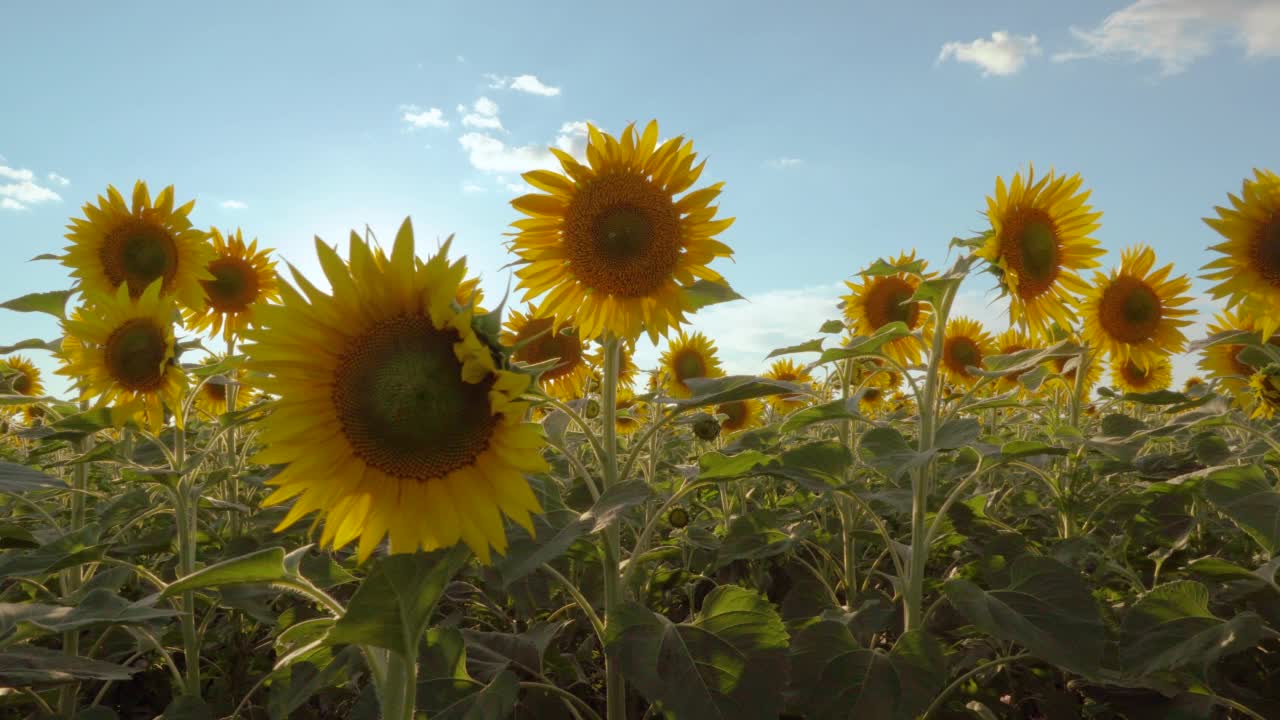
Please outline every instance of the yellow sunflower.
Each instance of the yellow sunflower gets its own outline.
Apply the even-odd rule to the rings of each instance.
[[[685,381],[694,378],[716,378],[724,375],[714,344],[699,331],[689,335],[681,330],[675,339],[670,341],[666,350],[660,357],[660,366],[666,381],[665,388],[666,394],[674,398],[689,398],[692,393]]]
[[[57,372],[79,383],[81,400],[97,399],[97,407],[112,405],[117,421],[133,415],[153,433],[163,427],[165,407],[173,412],[176,425],[182,426],[181,402],[187,385],[186,377],[175,361],[175,338],[173,320],[176,310],[173,297],[161,296],[161,282],[157,279],[137,298],[131,297],[127,285],[121,284],[113,294],[88,293],[85,298],[93,309],[74,312],[63,324],[65,335],[61,353],[66,364]]]
[[[1207,279],[1221,281],[1209,290],[1215,299],[1229,298],[1229,305],[1239,305],[1244,314],[1255,317],[1259,332],[1268,337],[1280,330],[1280,175],[1270,171],[1255,169],[1255,178],[1244,180],[1241,196],[1229,195],[1232,208],[1216,207],[1218,218],[1205,218],[1207,224],[1227,240],[1210,248],[1224,255],[1205,265]]]
[[[228,383],[207,381],[202,383],[193,403],[195,409],[205,420],[215,420],[228,412]],[[242,367],[230,372],[221,372],[222,377],[234,381],[236,386],[234,411],[244,410],[258,398],[256,390],[246,384],[247,374]],[[222,358],[212,357],[204,365],[211,366],[221,362]]]
[[[1206,384],[1203,378],[1196,376],[1192,376],[1184,380],[1183,391],[1185,393],[1192,391],[1198,388],[1203,388]]]
[[[773,362],[764,376],[765,378],[807,386],[812,384],[813,378],[809,371],[803,366],[789,358],[782,358]],[[785,414],[805,406],[810,400],[808,395],[801,393],[768,396],[767,400],[777,413]]]
[[[727,416],[720,424],[721,432],[726,435],[750,428],[758,425],[763,411],[763,405],[760,401],[753,399],[747,399],[720,404],[715,407],[714,414]]]
[[[1172,367],[1168,356],[1160,356],[1145,368],[1132,361],[1113,361],[1111,365],[1111,376],[1113,384],[1123,392],[1144,393],[1167,389],[1172,382]]]
[[[618,387],[629,389],[633,388],[640,371],[634,360],[634,345],[623,341],[619,346],[618,379]],[[602,380],[604,354],[602,346],[598,346],[595,350],[589,354],[589,361],[592,367],[592,374],[591,378],[597,389]],[[654,389],[652,376],[651,376],[649,391]]]
[[[1198,365],[1227,392],[1234,396],[1241,405],[1246,404],[1244,394],[1249,386],[1249,379],[1255,372],[1255,368],[1238,360],[1239,353],[1245,349],[1246,345],[1231,343],[1221,343],[1206,347]],[[1238,312],[1238,309],[1227,308],[1218,314],[1207,326],[1208,335],[1213,335],[1228,331],[1252,333],[1261,339],[1260,326],[1256,317]],[[1280,334],[1275,334],[1268,341],[1270,345],[1280,346]]]
[[[502,514],[532,533],[531,514],[541,509],[522,474],[547,470],[540,451],[545,441],[538,426],[522,421],[529,404],[518,400],[531,378],[501,368],[496,361],[497,338],[482,338],[473,327],[472,313],[453,302],[466,272],[465,260],[449,261],[448,242],[424,264],[415,264],[413,228],[407,218],[397,233],[389,261],[380,267],[367,243],[353,236],[346,264],[326,243],[316,241],[319,262],[333,290],[328,295],[306,284],[301,292],[288,283],[281,283],[282,303],[259,309],[260,326],[249,330],[248,365],[260,389],[278,397],[271,414],[261,422],[259,462],[288,466],[269,482],[279,487],[265,501],[274,505],[296,497],[279,530],[317,510],[325,523],[320,544],[339,548],[358,539],[358,560],[365,560],[387,534],[393,554],[449,546],[462,540],[487,564],[491,547],[503,553],[506,545]]]
[[[512,356],[513,360],[533,365],[552,360],[558,361],[555,366],[541,374],[539,381],[544,390],[550,395],[561,400],[573,400],[584,396],[586,385],[591,377],[591,370],[585,356],[586,349],[576,329],[567,327],[559,330],[553,329],[553,319],[535,317],[531,307],[526,313],[512,311],[508,318],[506,329],[502,336],[503,343],[515,349]]]
[[[927,336],[931,312],[927,304],[910,300],[921,283],[921,275],[904,272],[875,276],[862,274],[858,282],[844,281],[851,293],[842,296],[843,314],[851,330],[856,334],[868,336],[892,322],[903,322],[910,331],[922,330]],[[903,364],[914,364],[920,362],[921,344],[917,338],[906,336],[882,345],[881,352]],[[915,252],[901,255],[888,263],[896,267],[902,267],[916,262]]]
[[[647,405],[638,401],[632,391],[626,388],[619,388],[615,405],[616,407],[615,422],[616,432],[620,435],[630,435],[643,426],[647,415]]]
[[[862,414],[867,417],[873,417],[886,407],[888,400],[890,396],[890,392],[880,387],[873,385],[867,385],[862,389],[862,393],[859,399],[859,409]]]
[[[1097,258],[1105,253],[1090,235],[1099,228],[1100,212],[1093,212],[1087,201],[1090,191],[1080,189],[1082,181],[1079,175],[1057,176],[1053,171],[1037,180],[1032,166],[1024,183],[1021,173],[1015,174],[1007,190],[1003,178],[997,178],[995,196],[987,198],[987,216],[992,226],[986,241],[976,253],[988,262],[998,277],[1001,290],[1011,298],[1010,321],[1037,337],[1048,337],[1049,325],[1054,322],[1064,327],[1073,325],[1076,317],[1070,308],[1076,295],[1089,289],[1076,271],[1098,267]]]
[[[99,195],[97,205],[86,203],[82,208],[85,218],[73,218],[66,238],[72,242],[61,260],[77,279],[77,286],[87,296],[111,296],[119,286],[127,286],[130,296],[137,299],[156,279],[162,282],[161,295],[175,295],[184,306],[196,310],[203,308],[205,295],[200,281],[213,279],[206,269],[213,252],[203,231],[193,228],[188,216],[194,205],[193,200],[175,209],[173,186],[165,187],[152,202],[146,183],[137,181],[129,205],[114,186],[109,186],[106,197]]]
[[[1179,352],[1185,347],[1186,339],[1181,329],[1191,323],[1184,319],[1195,312],[1181,307],[1191,301],[1189,279],[1185,276],[1169,278],[1173,268],[1171,264],[1155,270],[1155,253],[1146,245],[1137,245],[1123,251],[1119,270],[1113,269],[1110,276],[1095,272],[1094,286],[1090,287],[1083,301],[1084,315],[1084,335],[1092,347],[1104,351],[1117,363],[1131,360],[1140,367],[1147,367],[1161,356]]]
[[[706,161],[696,165],[692,142],[677,136],[658,147],[658,124],[653,120],[639,135],[629,124],[619,140],[590,126],[585,166],[555,147],[549,149],[560,160],[564,174],[540,169],[523,174],[525,181],[548,194],[527,194],[512,201],[513,208],[528,216],[512,224],[518,230],[510,247],[523,267],[516,271],[526,299],[545,295],[537,309],[540,316],[554,316],[558,324],[575,324],[586,339],[610,333],[624,339],[635,339],[644,329],[654,342],[685,321],[684,313],[691,307],[684,289],[698,279],[723,283],[721,276],[706,266],[717,257],[729,257],[733,250],[713,237],[728,228],[734,219],[714,219],[718,207],[711,204],[721,192],[722,182],[682,195],[699,179]]]
[[[481,304],[484,298],[483,290],[479,286],[479,277],[475,277],[464,280],[459,286],[458,292],[455,297],[456,301],[462,308],[473,307],[473,314],[478,315],[484,314],[485,311]]]
[[[255,308],[261,303],[274,301],[279,296],[274,262],[270,258],[271,248],[258,249],[256,238],[246,245],[241,230],[225,235],[213,227],[210,231],[214,253],[206,268],[213,279],[200,281],[204,291],[205,306],[199,311],[188,311],[185,324],[194,332],[208,332],[215,336],[221,332],[227,341],[240,336],[255,320]]]
[[[967,368],[972,367],[981,368],[986,357],[996,353],[994,341],[978,322],[966,317],[958,316],[948,321],[943,348],[942,367],[946,375],[952,382],[965,387],[972,386],[979,380],[979,376],[971,373]]]
[[[11,376],[9,384],[14,394],[32,397],[39,397],[44,395],[44,387],[40,371],[31,360],[21,355],[13,355],[6,359],[0,359],[0,381],[7,375]],[[28,422],[42,414],[42,409],[34,405],[26,405],[18,407],[10,406],[11,410],[21,409]]]
[[[1249,385],[1255,394],[1255,408],[1250,416],[1255,419],[1272,419],[1280,409],[1280,364],[1273,363],[1252,375]]]
[[[1034,348],[1034,343],[1026,333],[1019,328],[1011,327],[996,337],[995,341],[996,355],[1009,355]],[[1001,391],[1007,391],[1015,389],[1022,389],[1018,379],[1023,373],[1019,372],[1009,374],[1002,377],[996,382]]]
[[[1069,390],[1074,390],[1079,362],[1077,356],[1056,357],[1048,364],[1067,386]],[[1099,357],[1094,353],[1088,361],[1088,366],[1084,380],[1084,391],[1087,395],[1097,384],[1101,380],[1103,369]]]

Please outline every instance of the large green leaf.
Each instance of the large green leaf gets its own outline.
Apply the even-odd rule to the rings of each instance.
[[[399,653],[406,657],[416,657],[419,642],[446,585],[468,560],[469,553],[465,546],[459,545],[431,553],[396,554],[381,559],[352,597],[344,615],[334,624],[327,637],[329,643],[373,645]]]
[[[151,607],[145,601],[131,602],[108,590],[99,588],[90,592],[74,606],[51,605],[36,603],[0,603],[0,633],[4,633],[16,626],[28,626],[28,631],[63,632],[77,630],[97,625],[135,625],[172,617],[177,613],[170,610]]]
[[[719,452],[704,452],[699,458],[699,480],[711,480],[715,481],[728,480],[760,473],[766,468],[777,461],[777,457],[752,450],[747,450],[731,455],[725,455]]]
[[[952,605],[972,624],[986,634],[1005,641],[1017,643],[1039,658],[1068,670],[1087,675],[1099,669],[1106,638],[1101,617],[1089,588],[1075,570],[1047,557],[1025,555],[1018,558],[1011,567],[1009,586],[996,590],[983,590],[968,580],[957,578],[946,582],[944,590]]]
[[[872,466],[891,477],[895,477],[926,463],[937,453],[933,450],[920,452],[896,429],[889,427],[875,427],[864,433],[859,440],[859,450],[864,459]]]
[[[33,646],[16,646],[0,650],[0,686],[17,687],[66,683],[79,681],[110,680],[128,680],[136,670],[130,667],[65,654],[61,652]]]
[[[705,599],[700,614],[691,622],[678,624],[634,602],[620,606],[607,621],[606,650],[638,692],[678,720],[777,720],[782,711],[782,694],[787,678],[787,632],[771,604],[752,590],[727,585],[716,588]]]
[[[910,334],[910,330],[904,322],[896,321],[883,326],[870,336],[859,336],[850,340],[848,344],[842,347],[826,349],[814,364],[823,364],[846,359],[871,355],[879,351],[884,345],[904,337]]]
[[[816,338],[797,345],[774,349],[766,357],[766,359],[785,355],[809,352],[822,352],[824,340],[823,338]]]
[[[25,350],[41,350],[53,352],[58,352],[61,348],[61,340],[47,341],[34,338],[21,341],[12,345],[4,346],[0,346],[0,354],[8,354]]]
[[[1276,555],[1280,550],[1280,494],[1273,489],[1264,470],[1258,464],[1214,469],[1207,474],[1201,485],[1204,496],[1251,537],[1270,555]]]
[[[688,398],[674,401],[676,405],[687,408],[707,406],[742,400],[778,395],[805,394],[812,392],[810,388],[799,384],[753,376],[736,375],[716,378],[690,378],[686,382],[693,394]]]
[[[863,416],[858,412],[859,402],[857,398],[846,398],[802,409],[788,416],[781,426],[781,433],[790,433],[818,423],[842,420],[860,420]]]
[[[462,698],[440,711],[429,715],[434,720],[502,720],[512,715],[518,699],[519,681],[511,671],[503,671],[481,689]]]
[[[757,560],[782,554],[796,545],[802,538],[797,528],[782,527],[784,512],[772,509],[759,509],[733,518],[729,524],[728,531],[717,553],[715,568],[722,567],[737,560]]]
[[[178,580],[166,587],[163,594],[169,597],[185,591],[234,584],[271,582],[285,579],[296,574],[296,563],[292,573],[286,566],[286,553],[282,547],[272,547],[259,550],[209,566]]]
[[[1124,670],[1135,675],[1144,675],[1170,670],[1192,667],[1202,675],[1223,656],[1254,646],[1266,632],[1261,617],[1251,612],[1245,612],[1225,621],[1209,612],[1209,591],[1202,583],[1191,581],[1178,581],[1159,586],[1142,597],[1125,615],[1121,632],[1120,660]]]
[[[702,279],[682,288],[681,293],[686,308],[691,311],[716,304],[745,299],[724,282],[718,282]]]
[[[52,291],[48,292],[30,294],[0,303],[0,308],[21,312],[42,312],[58,318],[63,318],[67,300],[71,294],[71,291]]]
[[[0,578],[18,575],[32,577],[74,567],[83,564],[100,560],[106,552],[106,546],[98,544],[100,537],[100,526],[91,523],[80,530],[68,533],[31,551],[10,551],[0,554]]]
[[[35,490],[55,488],[66,488],[66,483],[26,466],[6,461],[0,461],[0,492],[11,493],[20,493]]]

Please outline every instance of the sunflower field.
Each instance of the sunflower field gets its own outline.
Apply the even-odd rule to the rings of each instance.
[[[562,168],[523,175],[538,192],[515,198],[509,243],[515,284],[507,297],[486,297],[449,240],[425,248],[408,219],[390,236],[353,232],[345,244],[315,239],[321,277],[306,277],[242,230],[198,229],[175,188],[108,188],[68,222],[65,253],[38,257],[67,266],[69,286],[3,302],[4,311],[48,313],[60,319],[61,338],[1,338],[0,357],[0,717],[66,720],[356,718],[646,720],[1183,719],[1280,718],[1280,433],[1280,176],[1260,169],[1204,221],[1223,238],[1203,271],[1221,308],[1206,337],[1191,337],[1191,281],[1142,244],[1107,254],[1093,237],[1103,220],[1080,176],[1028,170],[995,181],[980,235],[950,240],[948,267],[929,267],[913,250],[852,271],[828,317],[798,318],[814,339],[771,352],[760,375],[726,375],[713,339],[688,327],[699,308],[741,299],[713,264],[733,256],[713,185],[686,137],[662,140],[654,121],[613,136],[591,127],[584,162],[552,146]],[[951,311],[964,282],[1001,291],[1000,328]],[[71,395],[49,396],[32,353],[52,353]],[[1203,374],[1174,389],[1171,355],[1197,353]],[[637,366],[638,342],[665,347],[657,367]]]

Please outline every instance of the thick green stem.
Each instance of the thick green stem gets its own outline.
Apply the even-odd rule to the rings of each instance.
[[[72,477],[71,510],[71,531],[76,532],[84,527],[86,514],[85,499],[87,491],[89,472],[89,463],[80,462],[74,466]],[[61,688],[59,696],[59,709],[62,714],[70,716],[76,711],[79,683],[72,683]],[[83,577],[81,567],[77,566],[63,571],[61,577],[62,593],[65,598],[80,587]],[[69,655],[80,655],[80,634],[77,629],[63,633],[63,652]],[[90,451],[94,444],[90,434],[76,443],[76,451],[81,455]]]
[[[604,353],[602,395],[602,441],[603,487],[605,492],[617,482],[618,472],[616,434],[616,402],[618,378],[619,344],[615,336],[608,334],[604,342]],[[620,531],[616,520],[605,529],[604,568],[605,620],[606,624],[612,619],[614,611],[623,601],[623,588],[619,571],[620,545]],[[626,690],[621,669],[612,658],[606,657],[607,720],[626,720]]]
[[[179,558],[179,577],[185,577],[195,572],[197,545],[197,518],[198,502],[193,485],[186,479],[186,438],[184,429],[174,427],[174,459],[173,470],[177,474],[175,500],[175,512]],[[196,628],[195,591],[187,591],[182,594],[181,626],[186,672],[185,694],[199,698],[201,694],[200,657],[200,640]]]
[[[233,505],[230,511],[230,532],[232,537],[238,537],[242,532],[242,518],[237,506],[241,503],[241,490],[238,464],[237,437],[237,428],[233,427],[228,432],[226,440],[227,450],[229,500]],[[239,386],[235,379],[235,373],[233,372],[225,391],[226,403],[225,413],[235,412]],[[227,337],[227,359],[233,357],[235,350],[235,341],[233,337]]]
[[[408,658],[397,652],[391,652],[388,657],[386,677],[381,691],[382,720],[414,720],[415,715],[417,680],[417,667],[416,658]]]
[[[852,611],[857,585],[856,550],[856,537],[854,533],[854,524],[856,520],[856,509],[848,498],[837,495],[836,500],[842,531],[843,571],[845,589],[845,608]],[[847,404],[850,395],[850,390],[853,379],[854,361],[850,359],[844,362],[841,374],[842,397]],[[853,419],[848,419],[841,424],[840,431],[842,444],[853,453]],[[853,468],[851,463],[845,470],[843,480],[846,485],[851,481]]]

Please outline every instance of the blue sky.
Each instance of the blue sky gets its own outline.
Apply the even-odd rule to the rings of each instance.
[[[311,236],[337,241],[366,223],[386,239],[406,214],[426,241],[453,233],[492,295],[506,287],[504,237],[521,171],[547,161],[546,144],[580,147],[583,120],[615,132],[628,122],[659,118],[664,135],[686,134],[710,160],[703,180],[726,180],[721,212],[739,219],[723,239],[736,249],[736,262],[716,265],[751,302],[710,309],[695,324],[719,341],[731,371],[757,371],[768,349],[807,338],[834,310],[839,283],[875,257],[911,247],[940,262],[950,238],[982,229],[984,201],[998,175],[1008,176],[1028,163],[1082,174],[1104,216],[1098,237],[1113,254],[1133,242],[1152,243],[1161,258],[1194,275],[1216,238],[1201,221],[1256,166],[1277,168],[1280,72],[1280,4],[1274,0],[1215,0],[769,3],[715,2],[594,3],[149,3],[15,4],[5,10],[5,63],[0,99],[0,296],[66,287],[62,266],[24,261],[39,253],[60,251],[66,219],[110,183],[125,188],[141,177],[157,189],[174,183],[179,201],[196,198],[195,224],[242,228],[309,274],[317,275]],[[57,334],[49,318],[0,314],[0,343]],[[970,279],[962,305],[998,330],[1004,327],[1003,307],[985,296],[990,276]]]

